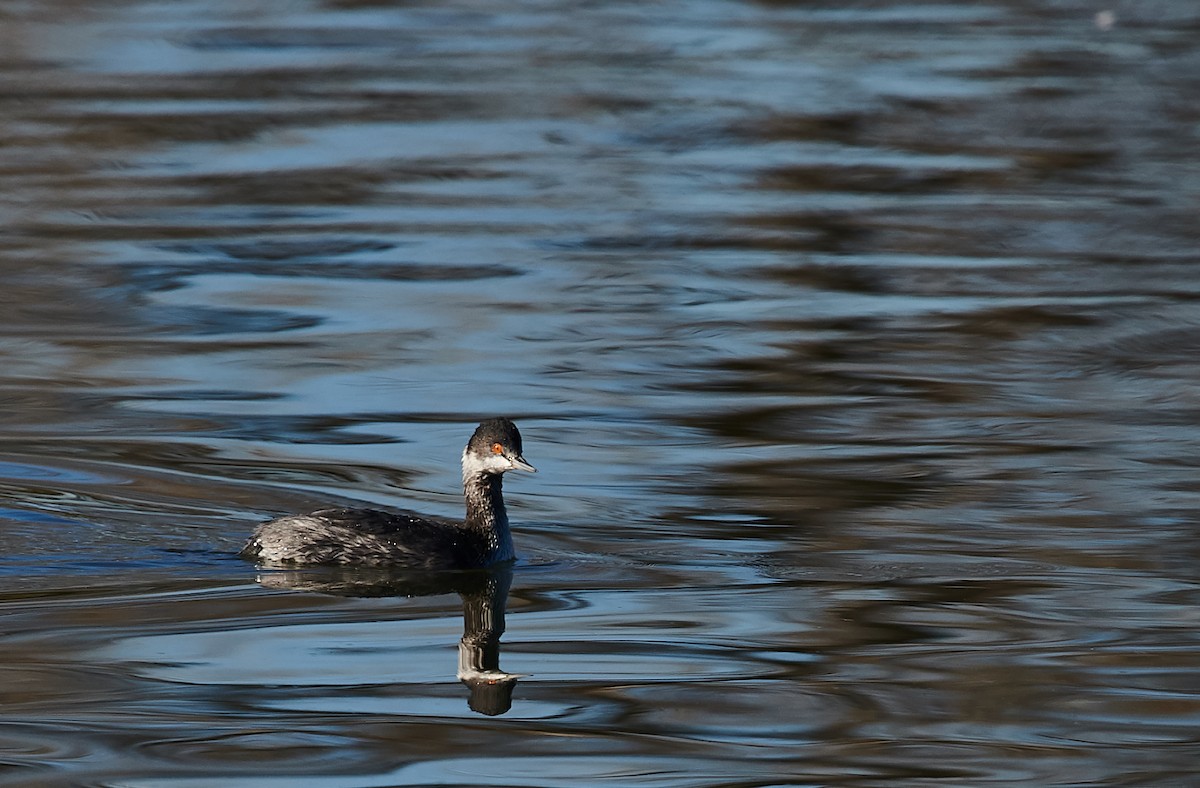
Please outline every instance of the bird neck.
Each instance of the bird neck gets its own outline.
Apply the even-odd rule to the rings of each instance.
[[[507,514],[502,493],[502,475],[486,473],[464,469],[463,484],[466,507],[465,527],[484,536],[496,562],[514,558],[514,552]]]

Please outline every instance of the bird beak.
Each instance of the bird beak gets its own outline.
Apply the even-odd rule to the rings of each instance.
[[[530,464],[520,455],[510,456],[509,458],[513,465],[513,468],[531,472],[536,472],[536,468]]]

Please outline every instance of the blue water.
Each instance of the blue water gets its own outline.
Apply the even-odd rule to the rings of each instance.
[[[559,786],[1188,785],[1197,782],[1200,664],[1196,632],[1200,331],[1196,212],[1200,115],[1200,9],[1185,1],[1102,6],[1047,0],[974,4],[697,2],[685,4],[265,2],[37,3],[0,9],[0,649],[0,786]],[[537,473],[506,484],[519,558],[507,594],[429,578],[261,571],[234,556],[255,523],[272,515],[350,501],[450,516],[460,513],[458,455],[475,422],[495,414],[515,419]],[[495,681],[480,688],[458,678],[479,605],[506,607]]]

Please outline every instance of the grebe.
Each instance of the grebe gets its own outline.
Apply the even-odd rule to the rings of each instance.
[[[484,567],[513,559],[515,555],[502,493],[502,475],[512,469],[537,472],[523,457],[521,436],[512,420],[497,418],[480,423],[462,454],[462,473],[466,512],[465,521],[423,518],[415,515],[368,509],[323,509],[307,514],[282,516],[259,525],[241,552],[242,557],[266,564],[348,564],[403,567],[418,569],[467,569]]]

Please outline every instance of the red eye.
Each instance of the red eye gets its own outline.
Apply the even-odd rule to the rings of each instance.
[[[491,447],[492,453],[498,455],[503,453],[503,446],[499,443],[494,443]]]

